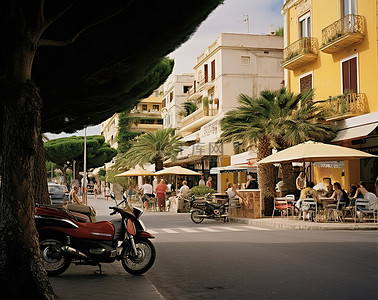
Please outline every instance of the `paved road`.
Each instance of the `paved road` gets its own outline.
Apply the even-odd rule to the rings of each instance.
[[[77,282],[76,292],[62,294],[68,299],[84,299],[89,296],[94,299],[209,299],[378,299],[378,236],[376,232],[368,231],[312,231],[290,230],[267,230],[241,224],[219,222],[206,220],[201,225],[191,222],[189,214],[176,214],[147,212],[142,217],[149,231],[153,232],[156,238],[153,242],[157,250],[157,257],[154,267],[144,276],[134,277],[125,273],[120,265],[114,264],[106,266],[105,275],[99,276],[93,273],[96,267],[71,267],[63,276],[53,279],[53,286],[57,292],[66,290]],[[101,199],[91,203],[96,207],[99,219],[109,219],[107,207],[111,204]],[[87,294],[79,290],[84,286]]]

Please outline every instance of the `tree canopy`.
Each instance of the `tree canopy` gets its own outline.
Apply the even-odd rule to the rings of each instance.
[[[55,163],[63,167],[72,167],[74,159],[81,167],[84,157],[83,158],[84,150],[84,137],[80,136],[75,136],[71,137],[68,137],[51,140],[45,143],[44,144],[46,159]],[[88,169],[102,166],[116,156],[117,150],[113,148],[107,143],[105,143],[105,137],[98,135],[87,136],[86,140],[87,150],[87,167]]]

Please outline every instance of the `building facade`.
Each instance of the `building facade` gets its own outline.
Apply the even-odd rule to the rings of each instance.
[[[322,105],[328,110],[327,122],[334,122],[339,133],[333,142],[341,145],[358,149],[378,155],[377,115],[378,107],[378,0],[335,0],[331,1],[323,0],[286,0],[281,11],[284,17],[284,36],[285,46],[282,66],[285,70],[285,83],[289,91],[296,93],[303,92],[308,88],[314,88],[314,101],[322,101]],[[371,159],[358,161],[345,161],[343,168],[328,168],[315,167],[315,180],[319,181],[325,177],[331,177],[340,182],[346,188],[362,179],[369,181],[375,180],[378,168],[377,160]]]
[[[191,107],[181,119],[181,125],[178,132],[189,147],[179,155],[179,160],[174,164],[193,164],[195,170],[202,172],[208,176],[212,167],[226,166],[230,164],[230,156],[234,154],[233,144],[221,145],[215,144],[221,135],[220,121],[226,112],[238,107],[238,96],[242,93],[255,98],[263,89],[279,89],[283,80],[283,70],[280,64],[283,58],[283,37],[271,35],[261,35],[243,34],[221,33],[213,43],[205,49],[203,53],[196,58],[194,68],[194,76],[191,89],[189,90],[186,102]],[[224,190],[228,181],[233,181],[233,175],[227,174],[217,174],[215,178],[217,190]]]
[[[164,128],[170,128],[181,129],[181,118],[180,116],[183,109],[183,103],[187,100],[189,91],[193,84],[194,76],[193,74],[182,74],[173,76],[172,80],[166,82],[163,86],[163,93],[162,112],[163,122]]]

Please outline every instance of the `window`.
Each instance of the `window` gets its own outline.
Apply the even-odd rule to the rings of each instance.
[[[357,60],[357,56],[350,58],[343,61],[341,61],[342,84],[342,93],[349,91],[357,92],[358,91],[358,87]]]
[[[341,10],[343,14],[342,16],[344,17],[350,14],[354,15],[355,13],[355,0],[341,0]]]
[[[192,86],[185,86],[184,84],[183,89],[183,93],[188,93],[188,92],[191,87]]]
[[[208,82],[208,66],[206,63],[204,66],[204,78],[205,82]]]
[[[299,18],[300,26],[300,37],[310,37],[311,35],[311,27],[310,16],[310,12],[306,13],[306,14]]]
[[[162,104],[162,108],[166,107],[166,98],[164,98]]]
[[[211,63],[211,81],[215,80],[215,61],[214,59]]]
[[[146,104],[142,104],[142,111],[147,111],[147,105]]]
[[[248,56],[241,56],[241,65],[249,65],[250,63],[250,57]]]
[[[159,105],[153,105],[153,110],[155,111],[159,111]]]
[[[169,97],[170,98],[170,102],[172,102],[173,98],[173,92],[174,91],[170,92]]]

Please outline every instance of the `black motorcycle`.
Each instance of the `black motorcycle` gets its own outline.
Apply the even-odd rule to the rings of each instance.
[[[205,219],[215,219],[222,220],[227,223],[229,215],[229,203],[228,201],[222,204],[215,204],[208,200],[211,194],[206,194],[203,200],[196,200],[192,199],[191,204],[191,219],[194,223],[199,224]]]

